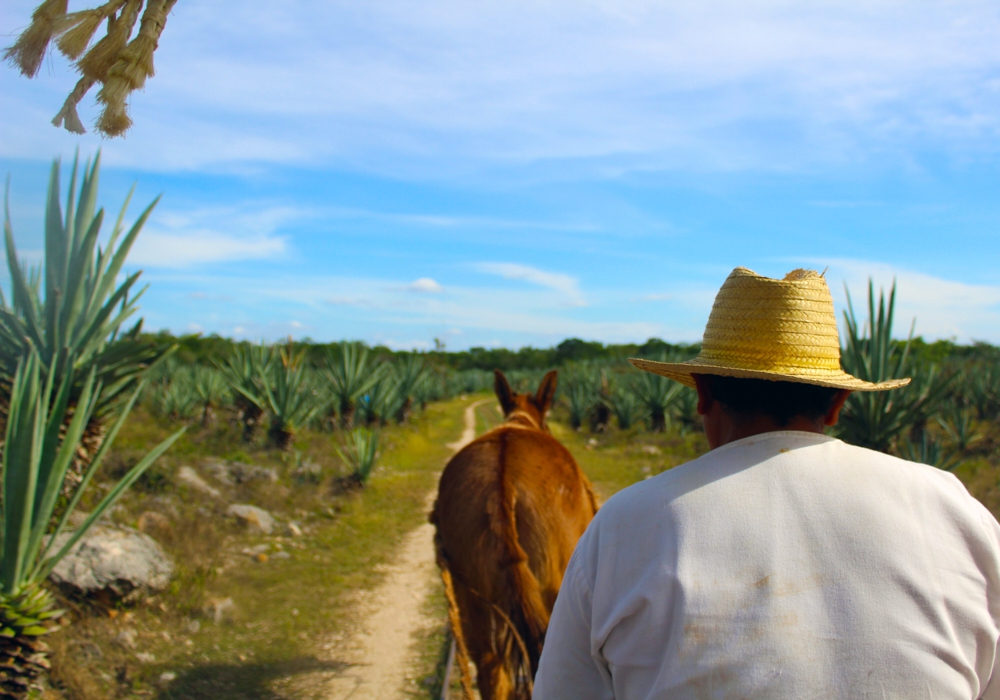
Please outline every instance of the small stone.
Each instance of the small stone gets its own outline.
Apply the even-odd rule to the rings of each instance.
[[[188,486],[192,489],[217,498],[222,497],[219,490],[211,486],[201,478],[195,470],[189,466],[182,466],[177,473],[177,480]]]
[[[156,534],[169,532],[171,529],[171,522],[167,517],[160,513],[153,511],[145,511],[139,517],[137,523],[137,529],[142,532],[148,534]]]
[[[177,673],[170,671],[162,673],[159,677],[159,683],[166,685],[172,682],[177,679]]]
[[[199,633],[201,625],[199,620],[193,619],[187,623],[187,629],[189,633],[194,634]]]
[[[271,534],[274,528],[275,522],[273,516],[267,511],[263,509],[252,505],[244,504],[233,504],[228,507],[227,514],[238,518],[252,530],[258,531],[264,534]]]
[[[268,555],[263,553],[256,554],[253,558],[259,563],[266,563],[268,560]]]
[[[208,600],[203,609],[207,616],[213,619],[217,625],[227,619],[231,618],[235,610],[235,605],[231,596],[223,599],[216,598],[212,598]]]
[[[278,559],[290,559],[291,555],[285,551],[279,551],[273,554],[273,558]]]
[[[594,438],[590,438],[587,443],[589,446],[594,447],[598,445],[598,441]]]
[[[155,656],[151,653],[144,652],[140,652],[135,654],[135,658],[142,663],[152,663],[156,661]]]
[[[134,629],[124,629],[119,632],[114,639],[114,643],[124,648],[133,649],[136,647],[137,633]]]
[[[299,525],[295,521],[291,521],[287,523],[286,528],[290,536],[296,537],[300,537],[303,533]]]
[[[661,455],[661,450],[657,446],[651,445],[645,445],[641,448],[643,453],[650,455]]]
[[[299,616],[300,613],[298,609],[297,608],[293,608],[290,613],[294,616]]]

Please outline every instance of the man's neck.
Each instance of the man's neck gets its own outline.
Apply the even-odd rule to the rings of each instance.
[[[744,416],[735,417],[723,411],[720,416],[712,416],[714,425],[709,426],[709,416],[705,416],[706,420],[706,434],[709,440],[710,447],[713,449],[737,440],[765,433],[779,431],[800,431],[824,434],[823,420],[813,420],[800,416],[796,416],[786,424],[782,425],[769,416],[764,415]]]

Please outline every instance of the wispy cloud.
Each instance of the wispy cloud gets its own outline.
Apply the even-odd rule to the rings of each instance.
[[[474,265],[478,271],[488,274],[497,275],[507,279],[521,280],[556,291],[564,295],[570,304],[576,306],[585,306],[586,303],[580,290],[578,280],[574,277],[561,273],[551,272],[524,265],[511,263],[488,262]]]
[[[643,0],[585,3],[487,0],[472,7],[457,1],[353,3],[310,0],[290,5],[220,1],[176,7],[157,54],[157,76],[132,103],[136,123],[127,146],[107,144],[107,161],[147,169],[181,169],[261,163],[313,165],[339,163],[382,172],[434,167],[466,172],[470,163],[485,167],[541,161],[594,159],[598,168],[786,169],[910,150],[915,142],[971,157],[1000,149],[1000,95],[995,78],[1000,60],[995,48],[1000,12],[992,2],[920,3],[909,11],[896,2],[794,4],[781,1],[653,3]],[[0,78],[6,108],[0,116],[0,156],[29,157],[52,150],[54,129],[47,122],[75,78],[61,59],[54,59],[52,74],[31,85],[8,69]],[[7,32],[24,25],[33,0],[9,0],[0,11],[0,24]],[[100,142],[92,135],[83,141],[87,148]]]
[[[129,256],[129,263],[146,268],[183,268],[214,263],[272,258],[288,252],[289,238],[275,233],[284,223],[303,216],[303,212],[289,207],[276,207],[265,209],[254,207],[228,207],[197,210],[185,212],[175,211],[157,212],[137,240]]]

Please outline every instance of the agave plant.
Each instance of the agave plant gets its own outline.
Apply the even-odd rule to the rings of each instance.
[[[277,361],[269,363],[269,370],[262,381],[266,402],[262,407],[268,415],[269,421],[268,436],[273,445],[281,449],[290,449],[295,432],[310,421],[320,409],[322,404],[317,393],[306,381],[306,369],[303,362],[305,350],[295,353],[290,341],[287,346],[280,349]]]
[[[203,426],[207,425],[212,418],[213,411],[221,406],[227,397],[228,393],[228,386],[221,373],[212,368],[197,365],[191,368],[191,388],[201,408],[201,414],[200,421]]]
[[[945,470],[953,470],[958,463],[958,458],[945,452],[939,443],[929,436],[927,431],[921,431],[919,440],[913,441],[907,435],[900,441],[899,452],[901,457],[908,460],[936,467]]]
[[[398,422],[404,424],[407,420],[412,410],[415,396],[419,393],[422,383],[426,380],[428,375],[426,366],[422,358],[417,353],[407,353],[397,358],[392,368],[392,376],[395,386],[395,390],[400,401],[396,416]]]
[[[974,418],[972,409],[963,407],[956,401],[951,401],[947,406],[943,417],[939,415],[936,419],[956,451],[963,454],[967,452],[976,444],[982,440],[985,436]]]
[[[573,377],[568,381],[564,383],[565,389],[563,393],[563,398],[568,410],[570,426],[575,430],[579,430],[590,415],[596,401],[597,395],[593,385],[581,377]]]
[[[36,677],[49,666],[45,657],[47,648],[39,638],[57,629],[51,623],[60,613],[50,592],[41,585],[54,567],[136,479],[181,436],[183,428],[155,447],[116,484],[69,537],[60,537],[137,398],[139,389],[133,392],[56,519],[54,515],[71,462],[98,403],[101,390],[96,367],[91,367],[82,383],[74,383],[74,370],[70,366],[56,383],[55,359],[45,372],[40,355],[32,347],[16,369],[12,380],[2,462],[2,511],[0,536],[0,656],[3,672],[0,676],[0,697],[26,697]],[[74,388],[79,388],[75,406],[71,405]]]
[[[366,426],[379,425],[386,425],[389,421],[397,416],[402,405],[403,401],[399,393],[397,384],[392,376],[383,376],[362,396],[357,400],[357,411],[356,418],[361,420]]]
[[[697,430],[701,425],[701,420],[697,412],[698,395],[694,389],[682,385],[670,413],[670,419],[678,424],[682,433],[687,433],[693,430]]]
[[[629,429],[642,415],[642,406],[636,395],[629,387],[621,386],[615,386],[608,392],[608,402],[620,429]]]
[[[77,377],[70,389],[69,405],[76,406],[86,378],[93,370],[99,390],[81,441],[80,458],[73,461],[68,482],[77,481],[89,458],[100,444],[103,426],[135,389],[143,373],[171,348],[140,338],[141,318],[130,330],[122,331],[123,324],[135,313],[142,291],[132,293],[142,271],[127,275],[119,285],[118,278],[131,248],[158,200],[150,204],[126,233],[122,224],[131,196],[130,192],[103,249],[98,243],[105,212],[97,207],[100,154],[91,165],[85,164],[77,198],[77,161],[73,166],[64,216],[60,204],[60,163],[57,159],[52,166],[47,196],[44,243],[44,271],[26,269],[19,260],[9,216],[9,202],[5,202],[5,243],[12,290],[10,305],[0,292],[0,411],[9,400],[6,391],[21,360],[33,350],[38,353],[41,381],[61,385],[64,376]]]
[[[271,350],[263,343],[259,345],[236,345],[227,360],[216,364],[223,379],[230,387],[243,429],[243,439],[248,442],[253,440],[267,401],[267,396],[264,386],[266,377],[270,375],[273,359]]]
[[[178,372],[171,381],[159,381],[148,390],[150,407],[155,414],[175,420],[187,420],[193,417],[198,407],[198,398],[193,389],[193,385],[186,372]]]
[[[350,470],[350,478],[355,481],[358,486],[365,486],[377,462],[378,454],[379,432],[363,428],[356,428],[349,433],[343,447],[335,447],[335,451],[344,463]]]
[[[975,409],[980,420],[988,420],[996,418],[1000,407],[1000,371],[995,363],[978,363],[966,370],[966,394],[970,403]]]
[[[368,361],[368,349],[360,343],[343,342],[327,359],[326,374],[331,390],[335,409],[338,413],[341,427],[349,430],[353,426],[356,401],[376,383],[384,370],[382,365],[374,366]]]
[[[677,382],[662,376],[643,371],[633,376],[632,389],[643,411],[648,418],[651,430],[655,432],[663,432],[666,428],[671,409],[678,400],[684,387]]]
[[[908,434],[923,425],[947,391],[949,379],[939,375],[935,367],[919,368],[911,362],[909,352],[913,335],[913,327],[906,342],[900,343],[892,338],[892,331],[896,291],[894,282],[887,302],[881,290],[876,311],[873,283],[869,279],[868,300],[868,318],[863,331],[856,319],[849,292],[847,294],[848,308],[845,312],[846,344],[841,353],[843,368],[850,374],[870,382],[879,382],[913,375],[913,382],[907,387],[892,391],[874,392],[855,392],[850,395],[841,412],[837,428],[838,436],[850,443],[886,452],[899,437]]]

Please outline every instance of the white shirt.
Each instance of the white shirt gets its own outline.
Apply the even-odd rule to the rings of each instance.
[[[812,433],[784,430],[741,439],[618,493],[602,507],[575,549],[555,605],[535,683],[534,700],[619,700],[755,698],[804,700],[809,698],[948,699],[1000,698],[1000,680],[993,681],[1000,624],[1000,525],[953,475]]]

